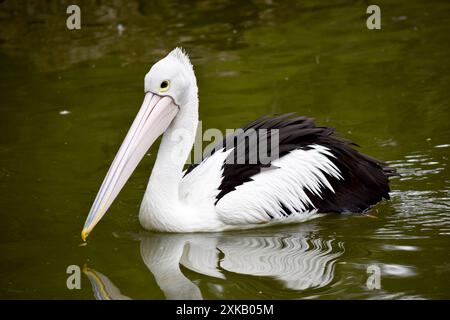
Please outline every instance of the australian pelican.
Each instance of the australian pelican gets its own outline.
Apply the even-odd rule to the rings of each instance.
[[[229,135],[200,162],[183,171],[184,166],[193,145],[198,122],[198,89],[192,64],[184,51],[176,48],[152,67],[144,78],[145,96],[142,105],[103,182],[84,225],[81,237],[85,240],[94,227],[104,215],[140,161],[157,138],[163,134],[157,156],[140,209],[139,220],[145,229],[169,232],[208,232],[252,228],[282,223],[305,221],[323,213],[340,212],[362,212],[384,198],[389,199],[389,178],[395,171],[381,162],[353,150],[353,143],[334,136],[332,128],[316,127],[311,118],[284,115],[273,118],[261,118],[246,126],[238,133]],[[236,158],[235,145],[223,142],[236,141],[252,129],[256,131],[276,129],[278,134],[278,157],[267,163],[236,163],[228,160]],[[254,153],[260,141],[248,146],[244,148],[246,154]]]

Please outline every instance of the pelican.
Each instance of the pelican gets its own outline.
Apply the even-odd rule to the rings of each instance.
[[[363,212],[383,199],[389,199],[389,177],[396,173],[384,163],[356,151],[353,143],[335,136],[333,128],[317,127],[312,119],[288,114],[273,118],[263,117],[245,126],[237,133],[231,134],[204,156],[202,160],[183,171],[184,165],[192,149],[199,120],[199,106],[197,82],[193,67],[186,52],[180,48],[176,48],[165,57],[152,66],[144,80],[145,95],[142,105],[109,169],[91,208],[82,231],[82,237],[84,241],[109,208],[140,161],[158,137],[162,137],[156,160],[139,210],[139,220],[144,229],[178,233],[199,232],[213,232],[237,229],[247,229],[278,224],[305,221],[328,213]],[[271,136],[274,131],[278,137],[277,156],[268,163],[261,161],[242,163],[233,162],[239,149],[247,156],[254,155],[263,138]],[[240,141],[250,131],[255,132],[267,132],[243,148],[229,141]]]

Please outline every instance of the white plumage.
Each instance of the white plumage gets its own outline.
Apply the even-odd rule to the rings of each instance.
[[[270,222],[277,223],[288,218],[288,213],[284,212],[280,203],[284,204],[291,212],[290,222],[294,220],[304,221],[311,217],[318,209],[308,210],[313,204],[304,190],[308,190],[320,198],[323,188],[334,189],[328,181],[328,177],[342,178],[338,169],[329,159],[326,155],[332,156],[327,148],[319,145],[311,145],[311,150],[294,150],[287,155],[272,162],[274,168],[264,170],[252,177],[253,181],[237,186],[235,190],[225,195],[215,206],[220,219],[227,225],[240,225],[257,224]],[[268,216],[268,212],[272,217]]]

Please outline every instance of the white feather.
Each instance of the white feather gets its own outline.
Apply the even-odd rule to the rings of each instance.
[[[222,181],[223,176],[223,165],[227,157],[232,150],[224,151],[223,149],[218,151],[203,161],[187,175],[181,180],[179,190],[180,196],[180,200],[189,204],[197,204],[206,201],[210,204],[213,204],[216,197],[219,193],[219,187]]]
[[[342,180],[341,172],[328,157],[333,156],[325,146],[311,145],[309,150],[298,149],[271,163],[278,168],[266,170],[252,177],[252,181],[240,185],[233,191],[225,195],[216,205],[216,210],[221,220],[227,225],[240,224],[258,224],[268,222],[272,220],[267,213],[273,216],[275,221],[286,220],[281,207],[281,202],[292,211],[296,208],[295,212],[291,218],[300,220],[309,219],[316,211],[306,209],[313,204],[304,190],[308,190],[319,197],[324,187],[334,191],[328,180],[329,176]]]

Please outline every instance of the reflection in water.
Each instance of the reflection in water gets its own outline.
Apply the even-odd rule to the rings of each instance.
[[[311,225],[301,225],[282,230],[270,229],[265,231],[212,234],[147,234],[140,236],[140,250],[143,261],[153,275],[158,285],[167,299],[202,299],[203,295],[198,285],[192,281],[182,272],[182,268],[213,278],[226,280],[236,274],[261,277],[266,277],[280,283],[283,289],[297,290],[314,289],[324,287],[333,281],[335,264],[344,251],[343,243],[333,238],[323,239],[312,236]],[[97,272],[92,272],[95,276],[89,276],[97,299],[106,295],[102,293],[112,288],[119,293],[118,298],[124,298],[121,294],[107,278]],[[220,295],[222,287],[215,285],[215,296]],[[110,291],[106,296],[115,298]],[[245,282],[239,284],[245,287]],[[96,283],[103,282],[103,286]]]
[[[99,272],[89,268],[85,266],[83,269],[83,272],[88,278],[91,283],[93,292],[94,292],[95,299],[100,300],[130,300],[130,298],[122,294],[118,288],[110,281],[108,277]]]

